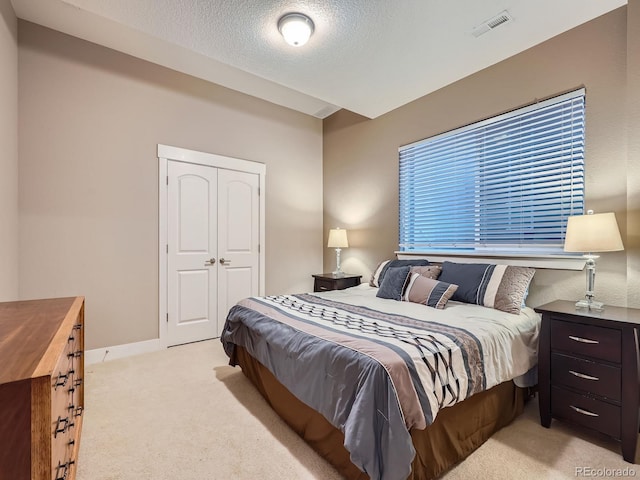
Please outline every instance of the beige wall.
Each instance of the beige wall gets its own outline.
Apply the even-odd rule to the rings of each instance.
[[[628,143],[626,99],[627,65],[627,23],[626,8],[621,8],[373,120],[368,120],[345,111],[338,112],[324,121],[324,237],[330,227],[339,226],[349,229],[351,247],[343,251],[343,269],[368,276],[379,260],[392,257],[398,245],[398,147],[541,99],[584,86],[587,92],[586,173],[586,205],[597,212],[615,211],[624,241],[628,243],[626,217],[630,196],[627,174],[633,174],[629,185],[636,189],[638,184],[637,159],[626,156]],[[598,264],[596,292],[599,299],[612,304],[627,305],[627,259],[638,258],[638,244],[629,251],[603,254]],[[585,273],[551,270],[536,272],[529,303],[536,305],[558,298],[576,299],[584,294]],[[333,267],[334,253],[325,248],[324,269]],[[636,13],[629,29],[640,30],[640,22]],[[640,306],[640,302],[636,294],[628,297],[630,306]]]
[[[18,67],[17,22],[10,0],[0,0],[0,146],[2,150],[0,157],[0,301],[16,300],[18,296],[18,129]]]
[[[627,126],[628,142],[627,177],[627,292],[629,305],[640,306],[640,0],[630,0],[627,9],[627,108],[628,122]]]
[[[155,146],[160,143],[266,163],[266,294],[309,290],[312,284],[310,275],[322,269],[322,121],[23,21],[19,22],[19,125],[20,297],[25,298],[74,295],[86,295],[87,349],[158,338],[158,165]]]

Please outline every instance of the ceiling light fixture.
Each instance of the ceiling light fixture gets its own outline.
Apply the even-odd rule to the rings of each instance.
[[[298,47],[306,44],[314,30],[314,22],[307,16],[300,13],[288,13],[281,17],[278,22],[278,29],[287,43],[293,46]]]

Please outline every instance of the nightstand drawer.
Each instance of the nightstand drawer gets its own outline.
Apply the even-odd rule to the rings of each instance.
[[[552,383],[558,386],[567,386],[616,401],[620,401],[621,397],[621,372],[619,368],[560,354],[554,353],[551,357],[551,379]]]
[[[316,277],[314,284],[314,290],[317,291],[323,291],[332,290],[336,289],[336,281],[317,278]]]
[[[314,292],[328,291],[333,290],[340,290],[356,286],[360,284],[361,275],[343,274],[345,275],[336,275],[329,273],[325,273],[323,274],[316,274],[312,275],[314,278]]]
[[[620,440],[620,430],[621,422],[620,407],[615,406],[605,402],[571,392],[557,387],[552,387],[551,392],[551,406],[555,416],[570,420],[585,427],[593,429],[611,436]]]
[[[562,321],[555,319],[551,319],[551,348],[554,350],[560,350],[616,363],[620,363],[621,359],[620,355],[621,347],[621,334],[620,330]]]

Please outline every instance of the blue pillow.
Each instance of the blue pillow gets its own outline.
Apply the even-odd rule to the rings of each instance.
[[[442,267],[442,272],[438,280],[449,283],[458,284],[458,288],[451,298],[451,300],[480,305],[515,314],[520,313],[528,287],[535,272],[534,268],[489,264],[461,264],[444,261]]]
[[[450,300],[483,305],[482,301],[487,284],[495,265],[487,264],[465,264],[446,261],[442,263],[442,271],[438,279],[443,282],[458,285],[458,288],[450,299]]]
[[[400,260],[396,259],[394,260],[386,260],[380,263],[373,272],[370,281],[370,285],[374,287],[380,287],[388,269],[393,267],[410,266],[427,266],[431,263],[425,259],[404,259]]]
[[[376,294],[377,297],[401,301],[407,281],[411,267],[408,264],[407,266],[397,267],[392,267],[388,268],[380,286]]]

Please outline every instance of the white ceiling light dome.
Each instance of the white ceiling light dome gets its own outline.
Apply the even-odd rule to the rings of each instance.
[[[314,31],[314,22],[307,16],[300,13],[288,13],[281,17],[278,22],[278,29],[287,43],[295,47],[299,47],[307,43],[307,42]]]

